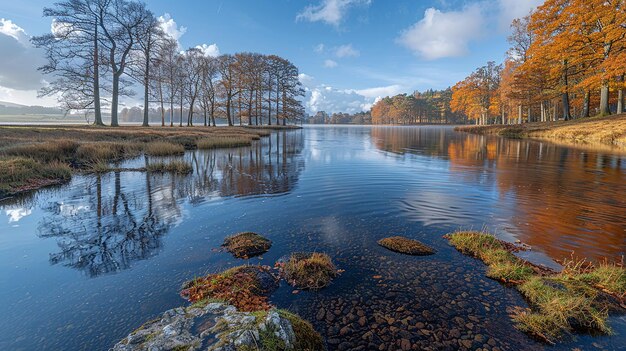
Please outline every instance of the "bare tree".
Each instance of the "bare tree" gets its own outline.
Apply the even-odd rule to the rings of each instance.
[[[233,126],[232,112],[233,98],[237,96],[241,92],[240,88],[237,84],[236,75],[237,77],[237,59],[232,55],[223,55],[219,57],[218,63],[218,68],[221,78],[219,82],[220,87],[225,99],[224,104],[225,112],[229,126]]]
[[[43,73],[52,76],[51,83],[40,91],[41,96],[59,95],[59,101],[66,110],[94,110],[95,125],[103,125],[101,110],[100,88],[100,34],[99,30],[100,16],[96,0],[66,0],[55,3],[53,7],[44,8],[42,16],[53,18],[53,29],[52,33],[31,38],[33,43],[36,47],[43,48],[46,54],[47,64],[39,68]]]
[[[136,47],[137,43],[136,30],[148,20],[151,14],[145,7],[145,4],[123,0],[99,0],[99,25],[105,39],[103,42],[108,51],[108,63],[111,70],[112,78],[111,121],[111,126],[119,126],[118,117],[118,112],[121,78],[127,67],[131,51]]]

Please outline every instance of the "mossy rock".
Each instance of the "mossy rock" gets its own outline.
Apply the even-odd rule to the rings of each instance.
[[[261,255],[269,250],[272,244],[270,240],[258,234],[251,232],[243,232],[227,237],[222,245],[222,246],[236,258],[249,258]]]
[[[283,270],[286,280],[292,285],[300,289],[320,289],[328,286],[337,275],[338,272],[329,255],[322,253],[294,253],[284,262]]]
[[[428,246],[418,241],[404,237],[400,236],[393,236],[395,237],[390,237],[379,240],[378,244],[392,251],[404,254],[421,256],[434,254],[435,250]]]

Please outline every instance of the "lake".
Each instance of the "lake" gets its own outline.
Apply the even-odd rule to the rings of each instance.
[[[102,175],[77,175],[67,184],[0,201],[0,350],[105,350],[146,321],[171,308],[187,303],[177,294],[184,281],[246,262],[218,250],[225,236],[242,231],[256,231],[275,243],[268,253],[248,263],[271,265],[283,256],[300,251],[328,252],[343,272],[331,286],[318,292],[291,293],[294,289],[284,284],[269,299],[280,308],[287,308],[310,320],[326,339],[330,350],[365,349],[374,345],[389,345],[404,337],[416,347],[450,349],[464,340],[499,349],[541,349],[545,346],[516,330],[508,315],[510,306],[527,306],[517,291],[485,277],[485,264],[460,254],[441,236],[459,229],[485,229],[508,241],[520,240],[533,248],[522,255],[535,262],[557,267],[553,260],[574,257],[620,260],[626,252],[626,156],[589,149],[564,147],[545,142],[463,134],[448,127],[346,127],[308,126],[301,130],[276,132],[249,147],[210,151],[190,151],[183,156],[194,165],[190,176],[150,175],[139,172],[114,172]],[[616,316],[609,319],[616,335],[599,337],[582,335],[556,346],[555,350],[588,349],[618,349],[626,344],[626,316]],[[422,241],[438,250],[434,256],[416,257],[395,254],[377,245],[377,240],[389,235],[405,235]],[[124,167],[140,166],[155,159],[142,157],[119,164]]]

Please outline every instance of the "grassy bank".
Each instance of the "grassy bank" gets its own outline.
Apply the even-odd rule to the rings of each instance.
[[[460,131],[478,134],[487,134],[518,138],[526,138],[526,137],[543,139],[567,143],[603,144],[622,149],[626,149],[626,114],[604,117],[585,118],[568,121],[546,122],[540,122],[517,125],[464,126],[455,128],[455,130]]]
[[[530,309],[516,308],[511,316],[519,329],[551,344],[555,343],[565,335],[580,332],[592,332],[604,334],[613,333],[607,321],[610,311],[624,312],[624,299],[626,295],[626,271],[621,264],[600,263],[595,265],[584,261],[565,262],[563,271],[557,272],[534,265],[517,257],[514,253],[519,247],[499,240],[490,234],[476,232],[457,232],[446,236],[452,246],[463,253],[479,259],[488,266],[487,277],[515,286],[529,303]]]
[[[138,156],[143,153],[152,156],[163,156],[182,155],[185,150],[243,146],[251,145],[253,141],[269,135],[271,131],[265,128],[227,127],[162,128],[158,127],[148,128],[129,126],[117,128],[69,125],[33,126],[19,126],[0,126],[0,198],[50,185],[63,183],[69,180],[72,172],[106,172],[108,163]],[[155,163],[146,171],[185,173],[190,171],[187,165]],[[292,126],[272,126],[272,129],[292,129]]]

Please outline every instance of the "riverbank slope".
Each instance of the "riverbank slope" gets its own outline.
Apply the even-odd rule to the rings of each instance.
[[[602,144],[621,149],[626,149],[626,114],[621,114],[604,117],[598,117],[579,119],[568,121],[546,122],[539,122],[517,125],[497,125],[475,126],[466,126],[456,127],[455,130],[465,132],[477,134],[494,135],[517,138],[535,138],[567,143],[588,144]]]

